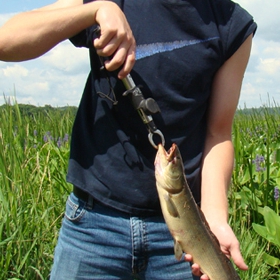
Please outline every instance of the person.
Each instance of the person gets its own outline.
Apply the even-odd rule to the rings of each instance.
[[[165,148],[170,147],[173,142],[179,146],[184,162],[187,179],[197,202],[203,211],[211,229],[218,239],[222,250],[242,270],[248,269],[240,252],[239,243],[228,222],[227,193],[233,166],[233,146],[231,140],[231,128],[239,97],[243,77],[249,58],[252,39],[256,29],[256,24],[251,15],[237,4],[229,0],[190,0],[124,1],[59,0],[53,4],[38,9],[16,15],[0,28],[0,61],[23,61],[41,56],[63,40],[70,39],[76,47],[88,47],[91,68],[73,127],[69,165],[67,180],[74,186],[66,204],[66,211],[55,252],[51,279],[198,279],[209,279],[207,275],[203,275],[198,264],[189,265],[193,257],[187,254],[180,262],[174,258],[172,238],[163,220],[156,190],[153,163],[156,151],[148,141],[146,128],[128,96],[122,95],[126,90],[122,81],[129,73],[146,98],[154,98],[160,109],[160,113],[153,114],[153,120],[165,137]],[[104,57],[104,68],[99,57]],[[97,24],[100,28],[100,35],[96,31]]]

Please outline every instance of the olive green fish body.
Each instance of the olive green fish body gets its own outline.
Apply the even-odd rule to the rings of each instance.
[[[193,255],[194,262],[199,264],[203,272],[207,274],[211,280],[236,280],[240,279],[231,262],[223,253],[220,249],[219,243],[217,239],[211,231],[202,213],[196,204],[190,189],[185,178],[183,165],[180,153],[177,146],[173,144],[169,152],[166,152],[162,145],[159,146],[155,162],[155,172],[157,189],[161,205],[162,212],[166,223],[174,240],[174,251],[177,259],[181,259],[183,252]]]

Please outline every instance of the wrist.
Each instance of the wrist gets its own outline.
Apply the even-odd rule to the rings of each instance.
[[[208,224],[212,226],[223,224],[227,224],[228,222],[228,213],[227,209],[222,208],[222,209],[212,206],[209,210],[209,207],[201,207],[201,209]]]

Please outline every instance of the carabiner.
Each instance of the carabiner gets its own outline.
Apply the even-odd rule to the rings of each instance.
[[[156,149],[158,149],[158,147],[154,142],[153,138],[154,134],[156,134],[160,136],[161,140],[161,143],[164,147],[165,145],[165,140],[164,136],[160,130],[158,129],[154,130],[156,131],[150,132],[149,131],[148,137],[150,144]]]

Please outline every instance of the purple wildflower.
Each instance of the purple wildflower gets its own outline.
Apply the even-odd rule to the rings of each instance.
[[[43,138],[43,140],[45,143],[48,142],[48,137],[46,133]]]
[[[275,201],[278,201],[279,199],[279,188],[276,186],[274,189],[274,197]]]
[[[260,172],[263,171],[262,167],[256,164],[256,172]]]
[[[64,142],[68,142],[69,139],[69,135],[67,134],[66,133],[63,139]]]
[[[61,136],[60,138],[59,136],[57,143],[58,148],[60,148],[62,144]]]
[[[50,131],[47,131],[44,136],[43,139],[45,143],[46,143],[53,140],[53,136],[52,138]]]
[[[251,162],[256,165],[256,172],[261,172],[266,170],[266,168],[262,166],[262,162],[263,164],[265,160],[264,156],[258,155],[257,155],[255,159]]]

